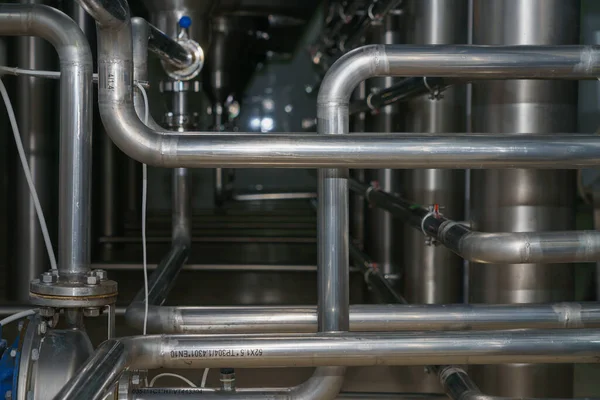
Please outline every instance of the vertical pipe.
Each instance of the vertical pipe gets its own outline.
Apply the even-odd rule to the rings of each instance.
[[[515,170],[472,170],[472,218],[475,229],[482,231],[534,231],[565,230],[574,229],[574,174],[570,171]],[[484,82],[473,84],[473,131],[490,133],[513,132],[536,134],[570,131],[576,131],[577,83],[565,81],[512,80]],[[474,0],[474,44],[497,45],[520,45],[545,44],[564,45],[579,43],[579,0],[524,0],[518,1]],[[471,265],[471,301],[475,303],[545,303],[573,299],[573,266],[562,264],[478,265]],[[484,366],[473,369],[473,378],[483,391],[494,395],[514,397],[572,397],[573,370],[571,365],[519,365]]]
[[[99,150],[94,151],[94,164],[99,166],[96,170],[99,178],[93,181],[100,183],[93,187],[94,199],[92,206],[93,211],[98,213],[93,219],[95,225],[94,234],[104,237],[110,237],[117,236],[122,233],[122,210],[120,206],[120,196],[118,195],[119,173],[117,164],[119,152],[109,136],[104,132],[104,128],[99,116],[97,104],[94,104],[94,130],[98,133],[94,139],[94,148]],[[79,26],[88,39],[94,58],[94,63],[96,67],[96,25],[94,20],[76,1],[64,3],[65,11]],[[102,244],[101,259],[110,261],[114,244],[107,241]]]
[[[349,208],[350,214],[350,236],[359,250],[363,250],[365,241],[365,211],[366,209],[364,197],[355,192],[351,192]],[[360,112],[351,116],[350,124],[352,132],[365,132],[365,122],[366,112]],[[366,97],[366,82],[362,81],[353,94],[353,100],[364,100]],[[350,176],[355,179],[361,182],[365,181],[365,169],[350,170]]]
[[[377,208],[367,207],[365,214],[365,252],[377,263],[379,271],[392,280],[399,275],[398,245],[401,241],[399,235],[401,231],[400,225],[396,224],[391,215],[385,211]],[[403,130],[401,126],[402,120],[400,102],[382,108],[376,113],[367,112],[365,118],[365,132],[398,132]],[[366,39],[368,43],[379,44],[397,44],[402,42],[402,16],[389,14],[379,23],[374,23]],[[398,192],[399,176],[400,170],[384,169],[378,170],[365,170],[365,179],[370,182],[376,182],[382,190],[393,193]],[[367,81],[367,94],[389,87],[396,82],[398,78],[384,77]]]
[[[190,186],[191,186],[189,172],[187,168],[177,168],[173,170],[172,210],[173,208],[172,221],[172,241],[181,243],[189,246],[191,242],[191,219],[192,212]]]
[[[348,187],[348,169],[320,169],[318,173],[318,289],[318,324],[319,332],[349,331],[349,277],[348,216],[349,198]],[[326,128],[320,127],[318,133],[329,133]],[[345,131],[345,134],[349,131],[347,125]]]
[[[404,293],[408,302],[418,304],[457,303],[462,301],[462,279],[463,260],[442,246],[426,246],[422,233],[405,226],[405,238],[403,251],[405,272],[403,281]],[[408,43],[421,45],[428,44],[465,44],[467,39],[468,0],[411,0],[406,5],[407,14]],[[444,207],[442,213],[455,220],[462,220],[464,216],[464,195],[465,175],[464,170],[438,169],[405,170],[404,196],[423,205],[439,204]],[[443,98],[433,100],[430,95],[425,95],[409,102],[406,117],[406,131],[418,133],[462,132],[466,129],[465,106],[465,89],[463,85],[448,88],[443,94]]]
[[[318,241],[318,326],[319,332],[344,331],[349,331],[349,238],[348,231],[349,207],[348,168],[333,169],[318,169],[318,205],[317,220]],[[348,104],[328,103],[318,105],[317,117],[318,121],[317,128],[319,134],[349,134]]]
[[[56,201],[52,202],[55,184],[53,180],[56,175],[56,160],[53,156],[57,138],[52,109],[55,102],[53,89],[55,86],[54,82],[41,78],[21,76],[17,78],[16,115],[27,159],[38,196],[48,222],[50,233],[56,232],[55,211]],[[15,268],[11,273],[13,285],[9,285],[9,296],[11,300],[29,301],[29,282],[43,271],[49,269],[49,262],[39,224],[27,182],[19,164],[16,176],[16,197],[15,246],[16,254],[14,264]],[[20,67],[30,69],[53,70],[57,68],[54,58],[54,51],[51,45],[43,39],[32,37],[18,37],[17,42],[17,58],[14,64]],[[47,0],[26,0],[21,3],[34,4],[48,4]]]

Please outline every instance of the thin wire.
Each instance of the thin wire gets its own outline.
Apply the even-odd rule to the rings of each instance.
[[[210,368],[205,368],[202,378],[200,387],[203,388],[205,387],[207,380],[208,374],[210,370]]]
[[[35,314],[37,310],[35,309],[31,309],[19,312],[0,320],[0,326],[3,326],[7,324],[34,314]]]
[[[60,79],[61,75],[61,71],[36,70],[5,66],[0,66],[0,75],[5,74],[16,76],[30,76],[43,78],[54,79]],[[93,73],[93,80],[97,81],[98,77],[98,73]]]
[[[49,257],[51,269],[56,270],[57,268],[57,263],[52,244],[43,212],[26,157],[12,104],[9,97],[5,86],[0,78],[0,92],[4,101],[8,115],[12,128],[14,138],[21,163],[31,195],[39,222],[42,234]]]
[[[144,289],[145,293],[145,307],[144,312],[143,335],[147,335],[147,323],[149,307],[148,300],[149,294],[147,264],[147,247],[146,232],[147,186],[147,165],[142,163],[142,236],[143,258]],[[144,101],[144,122],[147,126],[149,118],[149,104],[147,94],[144,88],[140,83],[136,83],[137,88],[140,90]]]
[[[197,387],[193,382],[182,376],[177,374],[171,373],[163,373],[156,375],[150,382],[148,386],[153,387],[155,382],[160,378],[163,377],[174,377],[179,379],[183,381],[189,385],[191,387]]]

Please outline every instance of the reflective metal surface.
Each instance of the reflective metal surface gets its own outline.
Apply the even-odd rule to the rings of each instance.
[[[56,160],[53,156],[53,144],[57,136],[52,110],[47,103],[48,98],[52,99],[56,86],[54,82],[41,78],[22,76],[17,79],[19,94],[15,98],[15,109],[17,113],[17,120],[31,173],[41,205],[50,226],[50,232],[54,233],[51,227],[57,224],[53,217],[56,205],[53,188],[56,184]],[[28,283],[50,267],[47,253],[25,175],[20,171],[15,176],[16,191],[14,236],[11,235],[16,251],[13,262],[20,267],[10,271],[13,284],[9,285],[9,298],[13,300],[26,301],[29,296]],[[23,68],[33,69],[52,70],[56,68],[55,56],[51,45],[43,39],[34,37],[23,37],[17,39],[16,65]],[[49,1],[33,0],[26,2],[32,4],[43,4]],[[55,243],[56,235],[52,235]]]
[[[149,129],[140,122],[134,112],[131,96],[131,65],[106,61],[130,59],[131,55],[131,36],[128,29],[116,29],[102,26],[99,32],[99,58],[107,66],[99,71],[99,102],[103,121],[109,135],[126,154],[147,164],[167,167],[230,166],[243,165],[247,167],[265,166],[330,167],[329,163],[337,158],[343,160],[340,164],[361,166],[356,157],[368,155],[369,163],[397,167],[398,159],[407,160],[396,153],[391,159],[397,161],[384,160],[387,148],[379,143],[371,154],[367,144],[342,155],[324,143],[330,140],[338,141],[333,135],[323,135],[321,139],[308,139],[307,147],[302,149],[300,136],[289,141],[281,137],[262,135],[246,136],[238,144],[229,134],[203,134],[167,135],[166,132]],[[419,47],[367,46],[344,55],[329,71],[321,87],[318,103],[324,107],[318,118],[330,119],[324,114],[337,110],[340,124],[347,126],[348,102],[352,91],[362,80],[381,74],[404,75],[436,74],[440,76],[458,76],[507,78],[534,77],[592,78],[600,68],[593,63],[581,64],[581,57],[589,59],[597,54],[593,47],[543,48],[504,48],[500,51],[491,47]],[[432,161],[441,157],[420,143],[420,158],[427,153]],[[117,77],[109,91],[107,84],[109,74]],[[475,150],[467,164],[477,165],[477,155]],[[449,151],[439,140],[434,147]],[[441,57],[445,60],[442,66],[434,61]],[[497,154],[500,147],[493,147],[490,154]],[[411,148],[403,142],[402,149]],[[350,150],[347,146],[336,150]],[[567,155],[574,155],[572,147]],[[299,150],[306,150],[305,155],[300,154]],[[454,154],[454,160],[463,158]],[[472,140],[467,149],[472,150]],[[510,149],[516,150],[512,142]],[[538,146],[537,151],[545,149]]]
[[[402,238],[402,229],[394,223],[392,216],[380,209],[367,207],[365,211],[366,230],[365,235],[365,252],[369,254],[377,264],[377,268],[385,275],[392,277],[400,275],[400,245]],[[367,112],[365,118],[365,132],[397,132],[402,130],[402,114],[398,103],[384,107],[376,113]],[[403,20],[402,16],[396,15],[388,15],[378,24],[373,25],[366,39],[367,43],[397,44],[403,41],[401,28]],[[400,171],[389,169],[365,170],[365,177],[368,181],[378,185],[383,190],[394,193],[398,191]],[[367,80],[367,91],[373,93],[391,86],[398,80],[387,76],[386,78]]]
[[[55,329],[49,331],[44,337],[40,344],[38,353],[40,358],[34,364],[31,378],[32,382],[33,400],[51,400],[60,390],[74,375],[82,364],[93,354],[94,350],[91,342],[86,333],[80,330],[61,330]]]
[[[405,239],[403,247],[403,264],[405,268],[403,291],[409,302],[418,304],[447,303],[461,302],[462,298],[463,260],[444,247],[427,245],[421,232],[406,226],[404,230]],[[467,42],[467,0],[414,0],[406,3],[408,42],[416,44],[463,44]],[[461,170],[445,169],[446,170],[420,169],[405,172],[402,196],[426,207],[437,203],[443,207],[443,214],[455,220],[462,220],[464,216],[464,186],[465,172]],[[465,109],[466,93],[463,85],[459,85],[445,91],[441,96],[435,97],[431,92],[409,102],[406,114],[406,130],[417,133],[463,132],[466,128],[466,114]]]
[[[58,257],[59,269],[65,273],[84,272],[88,270],[90,260],[91,154],[92,108],[92,58],[90,49],[86,39],[77,25],[62,12],[48,7],[31,5],[0,5],[0,34],[36,36],[49,40],[58,53],[61,64],[60,105],[61,114],[60,119],[59,210],[59,230]]]
[[[464,305],[460,304],[448,305],[350,305],[350,330],[355,332],[443,330],[477,330],[543,328],[579,328],[600,326],[600,308],[597,303],[556,303],[545,305]],[[155,333],[271,333],[317,332],[317,313],[315,306],[263,307],[258,306],[242,307],[178,307],[170,306],[149,307],[148,330]],[[126,318],[129,325],[138,328],[143,326],[144,310],[142,303],[130,305]]]
[[[473,229],[484,231],[509,232],[564,230],[574,228],[573,201],[574,183],[572,171],[559,171],[510,170],[506,171],[473,171],[471,185]],[[508,132],[548,134],[576,128],[577,85],[569,82],[549,81],[512,81],[473,84],[473,130],[492,133]],[[530,0],[515,2],[506,2],[494,0],[476,0],[474,4],[474,43],[490,45],[563,45],[579,42],[579,1],[550,0]],[[565,301],[573,297],[573,266],[561,264],[542,265],[538,264],[504,265],[491,264],[471,266],[471,302],[513,303]],[[475,368],[471,374],[481,390],[492,395],[527,397],[572,397],[573,370],[571,366],[540,366],[516,365]]]

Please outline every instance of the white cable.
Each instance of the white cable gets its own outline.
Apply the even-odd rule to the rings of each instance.
[[[191,387],[197,387],[193,382],[182,376],[177,374],[171,373],[163,373],[156,375],[150,382],[148,386],[153,387],[155,382],[160,378],[163,377],[174,377],[179,379],[183,381],[189,385]]]
[[[203,388],[205,387],[209,371],[210,371],[210,368],[205,368],[202,378],[200,387]]]
[[[3,326],[7,324],[34,314],[35,314],[37,310],[35,309],[31,309],[19,312],[0,320],[0,326]]]
[[[145,307],[144,312],[143,335],[146,335],[147,331],[147,324],[149,304],[148,303],[149,290],[148,283],[147,260],[146,222],[147,194],[147,165],[142,163],[142,236],[143,258],[144,289],[145,293]],[[147,126],[149,118],[149,104],[147,94],[144,88],[139,82],[135,84],[140,91],[144,101],[144,122]]]
[[[34,70],[15,67],[4,66],[0,66],[0,75],[5,74],[16,76],[30,76],[43,78],[54,79],[60,79],[61,75],[60,71]],[[93,73],[93,80],[97,81],[98,77],[98,73]]]
[[[35,188],[21,139],[14,111],[4,84],[0,78],[0,92],[4,101],[8,115],[12,128],[14,138],[20,159],[36,212],[40,225],[41,230],[50,261],[51,268],[55,270],[57,269],[57,264],[53,248],[43,212],[36,189]]]

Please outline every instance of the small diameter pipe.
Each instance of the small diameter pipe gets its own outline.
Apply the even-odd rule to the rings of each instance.
[[[90,245],[92,126],[93,109],[92,104],[92,55],[87,39],[77,24],[69,17],[57,9],[42,5],[8,4],[0,4],[0,35],[21,36],[35,36],[48,40],[57,51],[60,61],[61,78],[60,83],[60,104],[59,221],[58,268],[61,274],[83,274],[89,270],[90,260]]]
[[[409,225],[434,239],[467,260],[482,263],[512,264],[527,263],[564,263],[600,261],[600,231],[533,232],[507,233],[488,233],[473,231],[459,222],[446,219],[439,211],[427,209],[423,207],[356,181],[351,181],[351,189],[363,195],[370,204],[383,209],[402,220]]]
[[[139,336],[106,341],[99,349],[79,370],[55,398],[60,399],[99,399],[108,388],[113,387],[124,368],[137,369],[180,368],[184,369],[217,368],[225,364],[233,368],[343,366],[473,364],[534,363],[600,363],[600,344],[597,330],[582,329],[578,330],[531,330],[475,332],[415,332],[382,334],[354,333],[278,336],[167,335],[155,336]]]
[[[377,267],[377,265],[373,260],[354,245],[350,243],[350,257],[355,266],[359,267],[363,274],[366,282],[379,297],[381,303],[390,304],[396,303],[401,304],[407,304],[407,302],[397,291],[393,289],[390,283],[383,274]]]
[[[550,399],[534,398],[525,398],[521,397],[517,399],[483,394],[477,386],[462,368],[455,366],[445,366],[441,367],[434,367],[430,370],[438,375],[441,383],[448,397],[453,400],[567,400],[554,398]],[[595,398],[585,398],[592,400]]]
[[[371,3],[365,13],[356,24],[352,27],[353,29],[345,39],[340,42],[340,51],[345,52],[351,50],[358,45],[366,32],[373,22],[379,22],[390,12],[395,8],[399,6],[402,0],[378,0]]]
[[[465,82],[440,78],[414,77],[407,78],[389,87],[368,95],[366,99],[356,101],[351,103],[349,111],[351,115],[367,111],[375,112],[381,108],[399,101],[407,101],[419,96],[429,93],[433,95],[440,95],[445,89],[454,84]]]
[[[148,44],[148,50],[157,55],[160,59],[174,67],[180,69],[189,68],[195,61],[194,54],[174,39],[170,37],[151,24],[148,24],[149,29]]]

